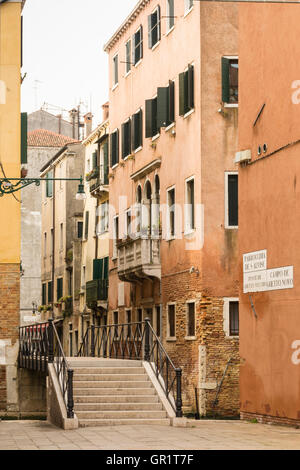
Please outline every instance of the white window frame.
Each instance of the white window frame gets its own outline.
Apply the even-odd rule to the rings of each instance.
[[[176,186],[174,185],[167,189],[167,211],[166,236],[167,240],[174,240],[176,236]],[[174,233],[175,234],[171,235],[171,212],[169,202],[169,194],[173,189],[174,191]]]
[[[174,18],[172,18],[172,19],[174,23],[171,27],[170,25],[170,22],[171,18],[166,18],[167,20],[167,28],[166,35],[167,35],[174,29],[175,25],[175,0],[166,0],[166,15],[167,17],[170,16],[170,1],[174,2],[173,3],[173,12]]]
[[[116,220],[118,220],[118,232],[120,231],[119,222],[119,215],[117,215],[113,217],[113,253],[112,260],[117,259],[118,255],[117,245],[117,241],[119,237],[119,233],[116,233]]]
[[[113,60],[113,85],[112,90],[113,90],[118,86],[119,80],[119,66],[118,57],[118,53],[116,53],[113,57],[112,62]]]
[[[230,302],[239,302],[239,297],[224,297],[223,300],[224,301],[223,308],[223,329],[225,333],[226,338],[239,340],[239,335],[233,335],[235,336],[230,335],[230,323],[229,306]]]
[[[197,302],[194,298],[193,300],[188,300],[186,303],[186,333],[185,340],[196,340],[196,308]],[[193,304],[194,306],[194,330],[195,334],[192,336],[189,335],[188,328],[188,324],[189,304]]]
[[[195,176],[193,175],[185,180],[185,226],[184,235],[188,235],[195,232],[196,228],[196,220],[195,199]],[[187,207],[188,201],[188,184],[190,181],[194,181],[194,226],[195,227],[191,228],[191,224],[189,222],[190,213],[188,210],[188,205]]]
[[[130,37],[125,44],[125,77],[126,77],[131,73],[132,61],[132,40]],[[126,61],[128,61],[127,52],[127,45],[130,44],[129,53],[129,62]]]
[[[224,203],[225,209],[224,219],[225,221],[225,229],[230,229],[237,230],[238,228],[238,224],[237,226],[229,225],[229,211],[228,192],[228,176],[231,175],[238,175],[238,172],[236,171],[226,171],[225,174],[225,192],[224,197],[225,205]]]
[[[184,0],[184,17],[188,15],[193,9],[194,5],[194,0],[188,0]],[[191,1],[192,1],[192,5],[190,5]]]
[[[134,66],[135,67],[136,67],[141,63],[143,58],[143,54],[142,55],[137,62],[133,64]],[[134,33],[133,35],[135,39],[135,37],[136,33],[140,30],[142,25],[140,25]],[[136,48],[136,44],[134,39],[134,49],[135,47],[134,52],[135,52]],[[143,38],[142,43],[142,47],[143,48],[144,40]],[[134,54],[134,61],[135,59],[135,53]],[[142,50],[143,53],[143,49]]]
[[[125,216],[124,221],[124,237],[126,238],[131,235],[133,234],[132,227],[132,212],[131,208],[129,208],[125,211],[124,216]],[[129,232],[128,219],[128,213],[130,216],[130,224],[131,232]]]
[[[167,336],[166,341],[175,341],[177,340],[176,333],[176,302],[168,302],[167,305],[167,316],[166,314],[167,320]],[[172,306],[170,305],[174,305],[174,322],[175,336],[170,336],[169,317],[169,306]]]
[[[111,165],[111,169],[115,169],[119,164],[120,160],[120,136],[121,132],[119,132],[119,142],[118,157],[118,162],[116,163],[112,166]],[[116,133],[118,132],[118,128],[115,128],[111,133],[111,135]]]
[[[224,108],[238,108],[239,104],[237,103],[223,103]],[[221,56],[223,57],[230,60],[239,60],[239,56],[238,55],[234,56],[228,55],[223,55],[225,56]]]

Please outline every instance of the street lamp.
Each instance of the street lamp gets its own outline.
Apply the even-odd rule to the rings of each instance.
[[[41,181],[79,181],[78,190],[76,196],[76,200],[86,200],[86,195],[84,190],[83,179],[82,177],[78,178],[9,178],[0,178],[0,197],[2,197],[6,194],[11,194],[20,190],[32,184],[39,186]]]

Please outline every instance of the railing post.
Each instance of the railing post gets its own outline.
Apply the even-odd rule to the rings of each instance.
[[[49,340],[48,349],[48,363],[53,363],[54,361],[54,338],[53,323],[53,319],[49,319],[48,322],[49,323],[48,330],[48,342]]]
[[[145,337],[144,356],[144,360],[150,362],[150,320],[151,319],[147,318],[145,320]]]
[[[95,357],[95,325],[91,325],[91,357]]]
[[[68,372],[67,396],[67,417],[70,418],[74,418],[74,409],[73,390],[73,371],[72,369],[68,369],[67,374]]]
[[[181,417],[183,416],[182,411],[182,392],[181,387],[182,371],[179,367],[177,370],[176,368],[176,375],[177,387],[176,406],[176,417]]]

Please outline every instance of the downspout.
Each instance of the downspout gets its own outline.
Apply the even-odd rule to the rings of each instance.
[[[53,315],[54,318],[54,294],[55,288],[54,290],[55,272],[55,205],[56,201],[55,194],[55,180],[53,180],[53,201],[52,222],[53,238],[52,249],[52,300],[51,304]],[[53,168],[53,178],[55,178],[55,165]]]

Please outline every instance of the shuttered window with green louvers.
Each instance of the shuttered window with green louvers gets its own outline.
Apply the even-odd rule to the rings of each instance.
[[[238,104],[238,58],[229,59],[231,58],[222,57],[221,61],[222,83],[222,102],[230,104]]]
[[[179,75],[179,116],[183,116],[194,108],[194,65],[189,65],[187,70]]]
[[[27,164],[27,127],[28,129],[27,122],[27,113],[21,113],[21,164]]]
[[[46,176],[46,197],[52,197],[53,195],[53,181],[51,180],[53,177],[53,171],[49,171]]]
[[[48,303],[51,303],[53,300],[53,296],[52,281],[51,281],[49,282],[48,283]]]
[[[124,123],[122,125],[122,157],[123,159],[130,155],[131,153],[131,119],[129,119]]]
[[[103,176],[104,182],[103,180],[104,185],[110,184],[109,183],[108,176],[109,172],[109,168],[108,149],[108,142],[106,139],[106,141],[103,145]]]
[[[93,280],[107,280],[108,278],[109,258],[110,257],[106,257],[104,258],[98,259],[94,259],[93,262]]]
[[[162,88],[158,88],[157,93],[157,127],[159,128],[163,127],[167,127],[174,122],[175,118],[175,114],[174,95],[175,85],[173,81],[169,81],[169,86]]]
[[[56,296],[58,302],[63,296],[63,278],[58,278],[57,281],[57,294]]]
[[[48,284],[44,283],[42,285],[42,305],[46,305],[47,300],[46,293],[47,289],[47,285]]]
[[[98,165],[97,162],[97,156],[98,152],[96,151],[94,151],[92,155],[92,159],[93,169],[96,169]]]
[[[132,116],[132,130],[131,128],[132,134],[132,150],[136,150],[141,147],[142,147],[142,141],[143,137],[142,132],[143,132],[142,127],[143,126],[142,122],[143,116],[141,108],[139,111]]]
[[[153,137],[157,135],[160,131],[159,126],[158,128],[157,111],[157,97],[154,98],[150,100],[146,100],[145,104],[146,110],[146,125],[145,134],[146,138]]]
[[[88,238],[89,226],[89,211],[86,211],[85,216],[85,240],[89,239]]]
[[[111,163],[111,167],[112,167],[119,163],[119,129],[118,129],[112,133],[110,137],[110,149]]]

